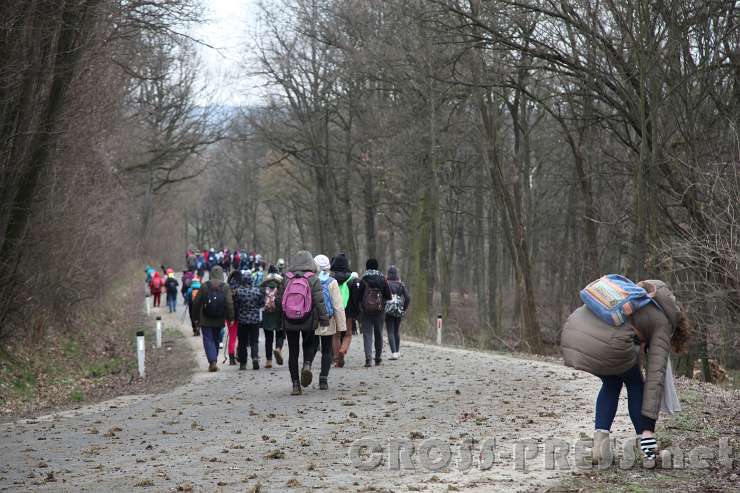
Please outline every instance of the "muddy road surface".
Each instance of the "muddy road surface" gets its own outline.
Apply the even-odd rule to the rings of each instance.
[[[206,373],[202,346],[181,315],[163,314],[166,327],[177,327],[188,335],[200,367],[190,383],[162,395],[129,396],[70,411],[0,425],[0,491],[311,491],[520,491],[544,488],[571,474],[575,463],[574,445],[581,432],[591,432],[597,379],[556,364],[487,353],[402,342],[401,359],[365,369],[361,336],[354,338],[346,367],[331,369],[328,391],[318,390],[318,379],[298,397],[292,397],[287,365],[270,369],[238,371],[236,366],[221,365],[219,373]],[[555,439],[571,445],[565,463],[558,461],[559,468],[547,467],[544,448]],[[626,439],[631,435],[624,402],[615,424],[616,437]],[[313,365],[318,370],[320,354]]]

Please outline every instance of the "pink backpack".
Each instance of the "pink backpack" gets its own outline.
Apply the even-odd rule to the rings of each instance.
[[[290,321],[299,323],[305,321],[311,313],[312,309],[312,296],[309,278],[314,275],[311,271],[302,275],[289,272],[286,275],[288,281],[282,299],[282,307],[286,318]]]

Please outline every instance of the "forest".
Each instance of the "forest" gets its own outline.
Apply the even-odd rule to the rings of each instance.
[[[710,357],[731,368],[740,366],[740,34],[737,2],[708,0],[623,1],[597,0],[279,0],[262,2],[254,15],[258,29],[244,49],[240,77],[253,82],[260,103],[231,107],[208,103],[214,88],[199,77],[198,40],[186,34],[186,25],[203,21],[203,6],[194,0],[38,0],[2,3],[0,49],[0,334],[5,345],[31,326],[42,334],[73,318],[79,309],[102,295],[116,277],[149,261],[182,267],[186,248],[243,248],[259,251],[271,262],[303,248],[330,256],[345,251],[359,273],[368,257],[377,257],[384,268],[397,265],[414,298],[408,331],[427,338],[438,314],[445,320],[445,342],[488,349],[556,353],[563,321],[579,303],[578,290],[606,272],[667,281],[690,316],[694,331],[691,352],[677,363],[679,371],[690,376],[698,360],[708,380]]]

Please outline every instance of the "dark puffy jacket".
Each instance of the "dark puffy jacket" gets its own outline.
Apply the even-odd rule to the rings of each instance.
[[[176,295],[178,291],[179,283],[174,277],[169,277],[169,275],[165,281],[165,287],[168,295]]]
[[[356,277],[350,279],[352,272],[332,272],[332,275],[339,285],[346,283],[349,289],[349,299],[346,307],[345,308],[345,316],[348,318],[357,318],[360,313],[360,303],[361,299],[360,292],[360,280]]]
[[[355,319],[359,318],[361,297],[360,292],[360,280],[356,277],[350,280],[352,273],[350,267],[349,261],[344,253],[338,253],[331,261],[331,271],[332,275],[337,281],[340,286],[347,281],[349,290],[349,298],[347,306],[345,308],[345,317]]]
[[[316,270],[316,265],[310,252],[306,251],[299,251],[294,258],[286,272],[303,275],[309,272],[315,274],[309,278],[309,284],[311,288],[312,305],[313,309],[311,315],[303,323],[294,323],[283,316],[283,328],[287,331],[293,331],[297,330],[306,331],[315,330],[319,324],[325,326],[329,325],[329,319],[324,302],[323,295],[323,291]],[[286,288],[290,282],[287,278],[280,288],[278,295],[282,301]]]
[[[678,325],[681,313],[674,296],[666,284],[658,280],[643,281],[655,287],[654,299],[660,305],[661,309],[652,304],[647,305],[634,314],[628,322],[619,327],[613,327],[600,320],[584,305],[574,311],[567,320],[561,336],[561,347],[565,364],[576,369],[585,371],[598,376],[618,375],[637,365],[639,361],[639,345],[641,338],[647,345],[647,354],[646,377],[641,414],[654,419],[658,418],[663,390],[663,383],[667,362],[670,352],[670,342],[674,329]]]
[[[244,276],[242,280],[242,285],[236,289],[234,297],[236,317],[240,324],[248,324],[255,325],[260,323],[260,310],[265,306],[265,299],[264,294],[260,288],[252,286],[251,276]]]

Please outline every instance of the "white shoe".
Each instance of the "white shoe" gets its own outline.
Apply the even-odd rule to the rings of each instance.
[[[395,360],[398,359],[398,354],[396,353],[392,353],[390,357],[391,360]]]
[[[224,348],[224,344],[222,343],[219,344],[219,349],[223,349]]]

